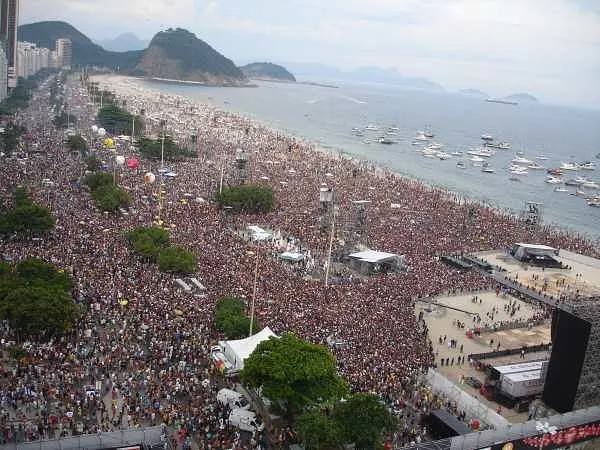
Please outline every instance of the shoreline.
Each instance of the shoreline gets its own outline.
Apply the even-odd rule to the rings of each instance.
[[[124,95],[132,95],[136,94],[135,90],[152,91],[157,94],[183,99],[191,104],[211,109],[215,112],[223,114],[246,121],[253,125],[267,130],[274,135],[286,137],[305,146],[307,151],[315,152],[333,162],[345,159],[358,166],[369,169],[374,175],[384,178],[391,175],[410,182],[417,183],[424,189],[430,192],[441,191],[446,198],[451,200],[457,205],[463,205],[469,203],[488,209],[499,215],[520,220],[519,213],[512,208],[503,207],[493,203],[491,199],[486,199],[478,197],[472,193],[454,189],[446,185],[433,183],[418,176],[396,171],[374,160],[360,157],[345,150],[334,146],[328,146],[297,134],[285,128],[278,128],[267,121],[254,117],[245,113],[227,110],[217,105],[200,101],[178,94],[166,94],[155,88],[139,85],[136,81],[162,81],[127,76],[116,74],[95,75],[109,80],[108,86],[126,88],[123,84],[132,85],[136,87]],[[558,233],[576,236],[588,242],[600,250],[600,236],[596,237],[586,232],[579,231],[567,226],[554,223],[543,223],[541,229],[553,234]]]

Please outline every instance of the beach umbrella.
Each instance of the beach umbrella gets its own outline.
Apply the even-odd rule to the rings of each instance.
[[[138,159],[134,158],[129,158],[127,161],[127,167],[133,170],[137,169],[138,165],[139,167],[139,163]]]
[[[149,184],[153,184],[155,182],[156,178],[156,176],[151,172],[147,172],[144,176],[144,181]]]
[[[117,165],[121,166],[125,164],[125,157],[122,155],[117,155],[115,158]]]
[[[98,135],[101,136],[105,136],[106,134],[106,130],[103,128],[99,128],[97,131]]]
[[[104,146],[107,148],[114,148],[114,141],[110,138],[105,138],[103,141]]]

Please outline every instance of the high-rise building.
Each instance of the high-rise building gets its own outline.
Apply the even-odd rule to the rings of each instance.
[[[8,63],[5,52],[3,46],[0,45],[0,101],[4,100],[7,96],[8,92]]]
[[[27,42],[18,42],[18,61],[19,61],[17,73],[19,77],[27,78],[35,74],[42,69],[49,67],[49,58],[50,50],[45,48],[39,48],[35,44]]]
[[[72,43],[70,39],[64,38],[60,38],[56,40],[56,49],[59,67],[67,69],[70,69],[71,65],[72,57]]]
[[[18,67],[17,33],[18,23],[19,0],[0,0],[0,38],[3,42],[5,52],[8,64],[8,88],[16,87],[17,83]]]

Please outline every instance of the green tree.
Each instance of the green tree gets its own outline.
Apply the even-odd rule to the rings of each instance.
[[[0,234],[7,235],[16,233],[17,234],[32,236],[39,236],[44,234],[53,229],[56,221],[47,208],[34,204],[15,206],[14,208],[10,209],[0,216]]]
[[[92,197],[96,205],[100,210],[109,212],[116,211],[120,208],[128,207],[131,203],[131,196],[124,190],[117,186],[105,184],[97,188],[92,191]]]
[[[68,146],[71,151],[80,153],[82,155],[86,155],[88,151],[88,145],[86,140],[80,135],[72,135],[74,136],[69,136],[67,142]]]
[[[33,203],[26,188],[21,186],[22,187],[17,187],[13,193],[13,203],[16,207],[23,206],[27,206],[33,204]]]
[[[341,449],[343,440],[341,429],[337,422],[317,409],[315,409],[302,413],[296,421],[296,428],[299,436],[306,450],[334,450]]]
[[[84,180],[84,184],[85,184],[89,187],[92,192],[102,186],[108,185],[112,185],[114,183],[114,179],[112,175],[105,172],[96,172],[86,176]]]
[[[272,400],[282,402],[286,407],[287,413],[292,416],[300,412],[307,406],[341,398],[349,391],[346,382],[337,374],[334,357],[328,349],[321,345],[312,344],[301,340],[292,334],[285,334],[279,338],[274,338],[260,343],[250,357],[245,361],[241,376],[242,380],[251,387],[257,388],[262,387],[265,396]]]
[[[71,277],[63,271],[50,264],[38,259],[32,258],[20,262],[14,267],[4,264],[0,269],[0,320],[7,320],[11,327],[18,331],[21,337],[32,337],[38,339],[68,332],[80,315],[80,308],[74,303],[70,293],[73,285]]]
[[[156,260],[161,249],[169,245],[169,235],[167,231],[158,227],[139,227],[126,233],[126,238],[131,248],[138,254],[143,257],[154,261]]]
[[[2,152],[9,156],[16,150],[23,134],[26,133],[26,128],[20,125],[18,125],[12,122],[10,122],[4,127],[4,131],[1,135],[0,144],[0,148]]]
[[[60,291],[70,291],[73,287],[73,283],[69,274],[64,271],[60,271],[53,265],[38,258],[29,258],[18,263],[16,267],[16,275],[21,279],[23,283],[29,286],[43,286],[49,289],[56,289]]]
[[[87,157],[85,161],[87,169],[88,170],[94,172],[98,171],[102,167],[102,163],[101,161],[96,154],[92,154]]]
[[[216,194],[216,200],[222,206],[231,206],[235,212],[264,213],[271,211],[274,207],[275,202],[274,193],[271,187],[267,186],[253,185],[245,185],[241,186],[235,186],[224,188],[222,192]]]
[[[178,246],[173,246],[162,249],[159,253],[158,260],[159,271],[170,272],[187,274],[195,272],[197,268],[197,262],[196,257],[194,254],[183,248]]]
[[[215,312],[215,325],[218,330],[224,333],[228,339],[237,339],[247,336],[250,328],[250,318],[246,316],[245,311],[246,307],[243,301],[239,299],[230,297],[226,297],[219,300],[216,305]],[[256,318],[253,322],[253,333],[259,331],[261,327]]]
[[[170,136],[166,136],[164,142],[164,156],[163,151],[162,138],[154,139],[143,137],[138,140],[138,148],[141,155],[154,159],[160,159],[163,155],[165,160],[180,160],[187,157],[193,157],[197,156],[195,152],[184,148],[175,143]]]
[[[55,127],[61,129],[65,129],[69,127],[67,126],[74,125],[77,121],[77,117],[71,114],[64,112],[59,113],[61,114],[54,116],[53,123]]]
[[[100,109],[98,113],[98,120],[102,127],[105,128],[108,133],[115,135],[124,134],[131,135],[134,116],[125,110],[113,104],[110,104]],[[139,116],[135,116],[135,129],[136,135],[141,135],[144,128],[144,124],[142,120]]]
[[[396,423],[394,418],[388,409],[382,402],[379,397],[373,394],[359,393],[351,396],[348,400],[337,403],[334,409],[333,416],[335,420],[341,428],[344,442],[349,444],[354,443],[358,449],[373,449],[381,447],[383,438],[385,433],[393,430]]]

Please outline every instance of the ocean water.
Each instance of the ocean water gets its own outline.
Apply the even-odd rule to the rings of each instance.
[[[528,176],[519,176],[520,182],[511,181],[507,168],[518,150],[531,160],[542,154],[548,157],[548,161],[536,161],[546,167],[558,167],[561,162],[595,161],[599,167],[594,171],[565,172],[563,180],[584,175],[600,184],[600,160],[595,157],[600,151],[600,111],[536,104],[506,105],[486,102],[482,99],[452,93],[411,90],[385,85],[342,85],[337,89],[299,84],[260,82],[258,88],[221,88],[143,81],[145,85],[165,93],[176,94],[229,111],[239,113],[296,136],[310,140],[333,152],[341,152],[385,166],[398,173],[469,196],[515,213],[523,209],[527,200],[543,203],[543,221],[600,240],[600,208],[589,207],[585,200],[574,195],[575,188],[568,186],[569,192],[554,192],[555,185],[545,183],[546,170],[529,170]],[[490,134],[498,141],[506,141],[512,144],[512,150],[497,150],[494,156],[486,160],[496,172],[487,174],[467,160],[468,155],[444,160],[424,158],[418,150],[423,147],[412,144],[419,129],[435,133],[433,141],[443,145],[442,150],[448,153],[473,149],[482,145],[481,134]],[[384,136],[389,127],[397,127],[396,135],[385,135],[397,143],[390,145],[379,144],[376,139]],[[370,124],[378,126],[380,131],[372,132],[366,131],[362,137],[353,134],[352,128],[363,128]],[[457,168],[457,161],[465,161],[466,169]],[[589,194],[600,194],[600,190],[589,190]]]

